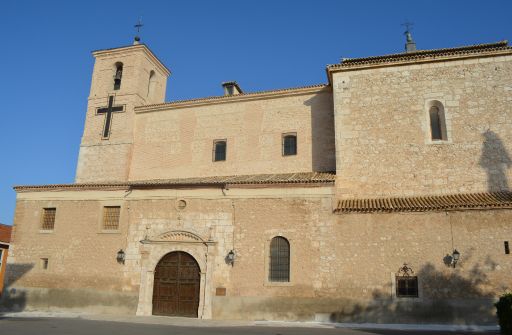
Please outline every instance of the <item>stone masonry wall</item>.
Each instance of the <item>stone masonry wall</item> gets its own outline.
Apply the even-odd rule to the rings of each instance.
[[[510,255],[505,255],[503,241],[512,239],[511,210],[378,214],[352,214],[336,215],[332,213],[332,187],[278,188],[270,188],[186,189],[87,192],[83,191],[24,193],[18,200],[12,253],[9,258],[8,297],[26,308],[72,309],[120,313],[151,314],[152,273],[159,259],[173,250],[184,250],[196,257],[202,272],[201,317],[223,319],[316,320],[371,322],[495,323],[493,301],[497,295],[512,287]],[[291,279],[289,283],[268,282],[269,244],[274,236],[287,237],[291,248]],[[395,298],[394,275],[405,262],[419,278],[419,298]],[[122,205],[120,233],[106,234],[99,229],[102,205]],[[194,233],[209,244],[181,241],[142,244],[141,240],[155,240],[171,230]],[[55,230],[51,233],[39,232],[41,207],[57,207]],[[455,247],[462,255],[455,269],[444,263]],[[120,248],[126,251],[126,262],[122,266],[115,261],[115,255]],[[236,253],[235,265],[231,266],[224,261],[230,249]],[[48,270],[40,269],[40,260],[47,256],[51,262]],[[226,296],[216,296],[216,288],[226,288]],[[184,210],[177,207],[177,200],[187,201]]]
[[[468,60],[450,61],[339,72],[333,74],[333,87],[336,130],[338,193],[343,197],[435,194],[506,190],[510,188],[512,173],[512,123],[511,112],[512,90],[512,56],[503,56]],[[430,139],[430,125],[428,115],[428,103],[434,100],[441,102],[445,108],[448,141],[434,142]]]

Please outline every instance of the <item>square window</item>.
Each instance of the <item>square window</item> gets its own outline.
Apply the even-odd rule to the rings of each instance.
[[[224,161],[226,160],[227,142],[226,140],[216,140],[214,141],[213,150],[213,161]]]
[[[103,209],[103,222],[102,229],[105,230],[118,230],[119,228],[120,210],[120,206],[105,206]]]
[[[401,297],[418,298],[418,281],[417,276],[396,276],[396,297]]]
[[[43,213],[41,221],[41,229],[44,230],[53,230],[54,228],[56,212],[56,208],[43,208]]]
[[[286,133],[288,134],[283,134],[282,139],[282,152],[283,156],[287,156],[296,155],[297,153],[297,137],[296,133]]]

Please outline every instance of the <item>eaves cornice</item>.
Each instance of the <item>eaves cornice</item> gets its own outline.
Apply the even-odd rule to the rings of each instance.
[[[278,98],[302,95],[314,93],[330,92],[330,86],[323,84],[317,85],[296,88],[248,93],[247,93],[230,96],[217,96],[185,100],[181,100],[158,104],[135,107],[135,113],[143,113],[174,109],[192,107],[231,103]]]

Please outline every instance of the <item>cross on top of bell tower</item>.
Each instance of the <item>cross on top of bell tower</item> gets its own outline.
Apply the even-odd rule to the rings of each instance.
[[[133,44],[135,45],[140,43],[140,38],[139,33],[140,35],[140,30],[143,26],[141,18],[139,18],[137,24],[134,25],[137,31],[137,35],[134,38],[134,42]]]

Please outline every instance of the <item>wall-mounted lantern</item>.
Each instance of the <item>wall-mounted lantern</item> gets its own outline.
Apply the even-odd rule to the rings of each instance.
[[[121,248],[117,253],[116,259],[118,263],[123,264],[125,263],[125,253]]]
[[[230,250],[228,254],[226,256],[226,263],[232,266],[234,265],[234,263],[236,256],[234,251],[232,250]]]
[[[455,268],[458,261],[459,261],[460,257],[460,252],[457,251],[457,249],[454,249],[452,255],[452,262],[453,268]]]

